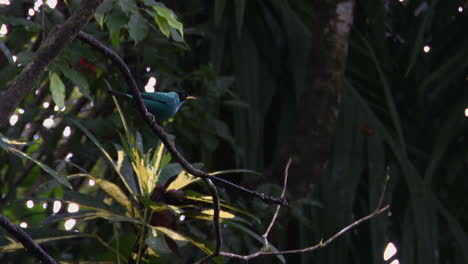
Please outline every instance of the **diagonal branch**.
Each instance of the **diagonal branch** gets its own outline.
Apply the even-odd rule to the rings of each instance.
[[[0,98],[2,98],[2,102],[0,105],[0,126],[6,125],[11,115],[23,99],[32,88],[44,70],[61,52],[75,37],[79,32],[87,23],[94,14],[96,10],[104,0],[83,0],[72,14],[60,28],[54,28],[43,43],[32,59],[21,72],[10,84],[6,90],[0,92]]]
[[[280,198],[274,197],[248,189],[218,177],[210,175],[203,171],[193,167],[177,149],[171,142],[161,126],[158,123],[153,115],[147,111],[146,107],[143,101],[135,80],[126,64],[118,54],[101,42],[90,35],[80,31],[78,38],[92,46],[101,52],[114,62],[123,75],[137,104],[139,112],[141,113],[145,121],[149,126],[158,136],[167,149],[182,167],[189,173],[197,177],[205,179],[209,179],[216,182],[224,184],[249,194],[264,201],[276,204],[287,205],[287,200],[284,198]]]
[[[2,227],[12,236],[18,241],[30,252],[38,259],[45,264],[56,264],[58,263],[34,241],[23,229],[12,223],[9,219],[4,216],[0,214],[0,226]]]
[[[245,260],[249,260],[257,257],[269,255],[278,255],[304,253],[313,251],[322,248],[326,246],[335,240],[348,231],[366,221],[388,210],[390,206],[388,204],[384,207],[376,210],[367,216],[363,217],[347,226],[342,229],[324,242],[322,241],[310,247],[299,249],[279,251],[274,252],[268,251],[259,251],[255,253],[248,255],[241,255],[233,253],[227,252],[220,252],[220,256],[240,259]]]
[[[262,256],[271,255],[280,255],[300,253],[305,253],[317,250],[326,246],[350,230],[364,222],[371,219],[376,216],[384,212],[389,209],[389,205],[382,207],[381,206],[385,197],[386,189],[389,179],[388,174],[383,184],[383,188],[380,197],[379,202],[376,208],[372,213],[353,222],[336,233],[324,242],[323,240],[316,244],[310,247],[298,249],[278,251],[273,252],[269,251],[268,245],[268,235],[271,229],[274,225],[276,219],[281,206],[278,205],[266,232],[262,236],[265,242],[263,249],[249,255],[242,255],[234,253],[228,252],[220,252],[220,256],[228,257],[232,258],[241,259],[245,261]],[[288,172],[291,161],[291,159],[289,159],[284,172],[284,183],[282,192],[281,197],[284,197],[284,193],[285,194],[288,176]]]

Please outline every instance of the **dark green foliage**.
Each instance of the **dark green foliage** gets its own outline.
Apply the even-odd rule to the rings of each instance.
[[[466,196],[466,125],[468,57],[467,15],[458,11],[463,1],[387,1],[357,0],[345,76],[340,94],[341,101],[332,153],[325,175],[306,198],[290,194],[290,207],[281,212],[279,221],[272,232],[272,241],[279,250],[310,246],[330,236],[343,227],[374,210],[378,204],[385,179],[389,178],[384,204],[391,204],[391,216],[381,215],[334,242],[329,247],[312,254],[265,258],[260,261],[299,263],[383,263],[382,254],[388,242],[393,242],[398,250],[397,257],[401,263],[468,263]],[[184,90],[200,99],[183,106],[173,120],[164,123],[166,131],[175,136],[175,143],[191,161],[202,161],[208,171],[242,168],[268,171],[283,150],[289,136],[293,135],[301,93],[311,85],[307,81],[310,48],[317,36],[311,21],[317,16],[308,1],[263,0],[253,1],[164,1],[168,9],[161,2],[151,1],[105,0],[85,30],[117,51],[132,70],[140,87],[144,87],[151,75],[157,79],[156,91]],[[57,237],[70,235],[63,228],[63,220],[71,216],[81,220],[76,229],[87,236],[58,242],[52,239],[44,244],[47,251],[60,260],[115,261],[117,255],[109,248],[117,248],[122,258],[128,257],[140,235],[137,216],[124,216],[126,199],[108,205],[102,201],[112,196],[105,189],[118,186],[131,204],[167,210],[167,204],[143,198],[131,163],[142,159],[146,165],[154,160],[159,142],[147,128],[132,103],[121,102],[131,131],[140,131],[133,145],[125,141],[125,129],[107,92],[106,80],[114,90],[127,91],[121,75],[107,59],[87,45],[75,40],[40,78],[35,88],[21,104],[16,113],[19,118],[15,126],[3,126],[0,144],[0,212],[17,223],[27,222],[33,231],[50,232],[39,223],[47,224]],[[55,9],[44,7],[28,21],[27,14],[34,2],[13,0],[9,6],[0,6],[0,24],[7,24],[8,35],[0,37],[0,87],[6,87],[30,60],[40,44],[53,26],[64,21],[79,1],[60,1]],[[274,207],[222,189],[223,202],[242,210],[225,205],[224,209],[236,214],[235,223],[228,219],[224,236],[225,248],[240,253],[250,252],[261,246],[258,235],[264,232]],[[154,255],[145,260],[161,263],[190,262],[212,249],[213,233],[209,215],[194,211],[186,214],[200,223],[181,227],[179,247],[184,249],[180,257],[175,257],[171,243],[161,237],[145,236],[146,245],[161,253],[160,259]],[[250,174],[229,179],[271,194],[279,194],[279,187],[271,184],[282,180]],[[167,186],[182,169],[165,155],[159,174],[159,184]],[[53,200],[78,203],[89,210],[69,215],[64,208],[51,218]],[[22,251],[0,254],[1,263],[31,263],[33,259]],[[195,184],[187,199],[207,207],[210,201],[203,200],[204,189]],[[99,189],[88,185],[87,173],[115,184]],[[46,118],[54,118],[54,127],[46,128],[42,124]],[[33,209],[25,208],[24,202],[31,199],[37,202]],[[171,230],[159,229],[160,234],[175,238]],[[53,110],[62,100],[66,108],[62,111]],[[9,242],[0,235],[0,248]],[[72,192],[56,181],[74,187]],[[135,148],[146,157],[135,157]],[[74,153],[69,162],[64,161],[68,153]],[[423,52],[424,45],[430,46],[430,53]],[[63,137],[67,126],[72,134]],[[5,142],[6,138],[19,142]]]

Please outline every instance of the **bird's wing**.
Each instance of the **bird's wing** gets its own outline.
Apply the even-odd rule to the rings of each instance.
[[[142,98],[147,100],[156,101],[163,104],[169,104],[173,102],[173,98],[172,98],[165,93],[160,92],[157,92],[153,93],[141,93]]]

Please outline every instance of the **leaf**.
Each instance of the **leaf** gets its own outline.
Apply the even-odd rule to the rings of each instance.
[[[120,187],[113,183],[104,179],[95,178],[88,174],[80,174],[80,176],[83,176],[93,180],[98,186],[118,203],[132,216],[136,217],[140,217],[137,209],[133,207],[133,205],[130,199],[120,188]]]
[[[183,235],[172,230],[164,227],[156,226],[152,226],[152,228],[160,232],[174,240],[179,241],[183,241],[188,242],[189,240],[183,236]]]
[[[103,147],[99,142],[86,128],[76,121],[72,119],[68,119],[70,122],[82,130],[93,142],[103,154],[113,168],[117,173],[127,189],[130,193],[132,193],[132,189],[126,181],[124,176],[120,173],[120,170],[119,170],[109,154]]]
[[[212,120],[213,124],[213,132],[218,136],[224,139],[229,142],[233,142],[233,138],[230,130],[226,123],[220,120],[214,119]]]
[[[173,231],[173,230],[158,226],[151,226],[151,228],[156,231],[165,235],[176,241],[187,242],[188,242],[194,245],[203,251],[207,254],[212,254],[213,250],[211,246],[207,245],[209,244],[196,238]]]
[[[167,245],[163,236],[158,236],[156,232],[148,232],[148,236],[146,240],[145,241],[146,243],[155,253],[160,254],[168,254],[172,252],[170,248]]]
[[[41,25],[35,23],[25,18],[12,17],[2,16],[4,15],[0,16],[0,24],[5,24],[15,26],[20,25],[18,26],[23,26],[27,31],[32,32],[37,32],[41,30],[42,29]]]
[[[196,201],[204,202],[212,204],[213,200],[211,196],[204,196],[196,192],[189,190],[184,192],[184,198]],[[229,205],[224,203],[220,203],[220,206],[228,209],[235,212],[246,215],[254,220],[259,224],[261,223],[261,220],[252,214],[248,212],[238,208]]]
[[[111,37],[114,33],[118,32],[123,26],[127,24],[127,18],[124,13],[120,10],[114,8],[107,17],[106,24],[109,29],[109,33]]]
[[[37,160],[25,153],[17,149],[12,147],[8,144],[5,142],[8,142],[8,139],[4,138],[2,134],[0,134],[1,139],[0,142],[0,147],[4,148],[7,151],[22,159],[27,159],[35,163],[39,166],[50,175],[54,177],[57,181],[72,190],[72,186],[68,180],[57,172],[48,166]]]
[[[237,34],[239,38],[241,36],[244,19],[246,3],[246,0],[236,0],[235,2],[234,0],[235,8],[236,23],[237,29]]]
[[[5,57],[7,58],[9,63],[11,64],[15,64],[15,61],[13,60],[13,56],[9,49],[8,48],[2,40],[0,38],[0,48],[2,51]]]
[[[104,22],[105,14],[109,12],[115,4],[115,1],[117,0],[104,0],[97,10],[94,15],[96,20],[101,28],[102,29],[104,25]]]
[[[137,43],[141,41],[147,36],[148,32],[148,27],[146,23],[146,20],[138,13],[134,13],[131,17],[129,22],[127,25],[130,37],[133,39],[135,43]]]
[[[51,71],[49,75],[50,83],[49,87],[52,94],[52,97],[54,102],[58,107],[60,109],[64,107],[65,95],[65,87],[58,74],[52,72]]]
[[[183,24],[179,21],[177,19],[173,11],[164,6],[162,3],[155,2],[154,0],[145,0],[144,3],[149,6],[152,6],[155,12],[156,13],[147,12],[152,16],[153,16],[157,24],[161,31],[166,37],[170,37],[170,29],[171,27],[175,29],[179,32],[181,38],[183,38]],[[173,37],[175,40],[174,36]]]
[[[421,53],[422,49],[421,49],[427,28],[431,27],[431,23],[432,17],[438,2],[438,0],[434,0],[429,2],[431,3],[431,4],[423,19],[423,20],[419,26],[419,28],[416,35],[416,38],[412,46],[413,46],[413,50],[412,50],[406,71],[406,75],[408,75],[413,68],[416,63],[417,59],[417,56]]]
[[[190,184],[199,180],[201,179],[192,175],[185,172],[186,171],[181,171],[177,176],[175,180],[170,183],[167,188],[167,190],[171,190],[172,189],[177,190],[181,189],[186,186]]]
[[[80,210],[80,212],[72,213],[64,213],[54,214],[50,216],[47,217],[40,222],[40,225],[47,225],[58,222],[63,221],[65,221],[69,219],[73,219],[81,221],[86,221],[91,220],[97,218],[103,218],[107,219],[112,216],[114,216],[114,214],[110,214],[105,212],[100,211]]]
[[[178,174],[183,170],[179,163],[171,163],[169,164],[163,168],[159,176],[158,183],[162,185],[165,185],[169,178],[170,178]]]
[[[64,193],[65,198],[61,201],[68,202],[73,202],[78,204],[83,207],[85,207],[101,212],[108,214],[119,215],[124,215],[125,211],[119,206],[115,205],[109,205],[97,199],[98,198],[82,193],[68,191]]]
[[[177,42],[184,42],[184,40],[180,33],[178,33],[180,32],[174,29],[175,28],[170,27],[170,34],[173,40],[175,40]]]
[[[75,238],[83,237],[87,237],[90,235],[86,234],[73,232],[40,227],[42,228],[28,228],[22,229],[27,233],[28,233],[35,242],[40,244],[43,243],[57,240]],[[20,243],[14,239],[10,238],[10,235],[6,233],[3,229],[0,229],[0,252],[11,252],[19,249],[23,249],[25,247]]]
[[[158,15],[155,15],[154,18],[156,23],[163,34],[165,36],[168,38],[170,37],[170,27],[167,21],[167,20],[162,17]]]
[[[118,203],[123,206],[130,215],[135,217],[139,217],[139,214],[137,209],[133,207],[132,203],[129,197],[126,196],[124,192],[120,189],[120,187],[113,183],[109,181],[102,179],[93,178],[97,185],[116,201]]]
[[[138,8],[136,4],[136,1],[132,0],[118,0],[118,3],[122,10],[126,15],[133,14],[138,12]]]
[[[65,77],[69,79],[74,85],[78,86],[79,89],[82,94],[86,97],[90,99],[92,99],[90,95],[89,85],[86,79],[77,71],[69,67],[65,64],[60,64],[60,67],[58,67]]]
[[[138,188],[135,179],[135,175],[131,165],[129,161],[128,162],[128,157],[121,146],[117,144],[113,144],[117,152],[117,159],[116,166],[119,172],[124,178],[127,183],[131,189],[133,194],[139,194]]]
[[[17,54],[17,63],[25,65],[27,64],[31,61],[33,56],[33,52],[28,50],[26,50]]]
[[[219,216],[223,219],[232,219],[236,218],[236,215],[233,214],[226,211],[221,210]],[[209,215],[211,217],[211,221],[214,214],[214,209],[205,209],[207,210],[202,210],[201,213],[204,214]]]
[[[217,171],[209,173],[209,175],[218,175],[222,174],[239,173],[247,173],[252,174],[259,175],[261,176],[262,174],[258,172],[250,170],[244,169],[230,169],[232,170],[227,170]]]
[[[137,131],[136,133],[135,140],[135,146],[140,153],[141,154],[145,153],[144,152],[143,141],[141,134]]]
[[[24,146],[29,145],[36,144],[33,142],[21,141],[19,140],[6,138],[2,133],[0,133],[0,137],[1,141],[2,141],[7,144],[12,145]]]
[[[214,22],[215,26],[219,26],[222,17],[224,12],[225,8],[226,1],[224,0],[215,0],[214,7]]]

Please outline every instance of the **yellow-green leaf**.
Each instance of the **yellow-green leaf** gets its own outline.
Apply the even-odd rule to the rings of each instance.
[[[186,171],[181,171],[173,182],[171,182],[167,188],[167,190],[171,190],[172,189],[177,190],[181,189],[186,186],[196,181],[200,180],[200,179],[192,175],[185,172]]]
[[[109,195],[118,203],[124,207],[128,213],[132,216],[138,217],[139,214],[137,210],[133,206],[130,199],[120,188],[120,187],[113,183],[109,181],[103,179],[99,179],[93,178],[97,185]]]
[[[219,216],[224,219],[232,219],[236,217],[235,215],[228,212],[224,211],[221,210]],[[212,216],[214,215],[214,210],[212,209],[205,209],[207,210],[202,210],[201,213]]]
[[[51,72],[49,76],[50,82],[49,88],[52,94],[53,102],[57,105],[59,109],[63,108],[65,99],[65,87],[63,83],[58,74]]]

